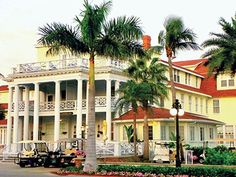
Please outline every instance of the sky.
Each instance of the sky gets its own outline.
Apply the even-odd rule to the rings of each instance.
[[[44,26],[46,23],[59,22],[66,24],[75,25],[74,19],[75,15],[79,15],[83,7],[83,0],[4,0],[0,0],[0,72],[5,76],[11,73],[11,68],[16,66],[17,64],[24,63],[36,62],[36,51],[35,47],[37,43],[38,35],[38,28]],[[181,16],[186,26],[191,29],[198,35],[197,42],[199,45],[205,40],[210,38],[209,33],[212,32],[222,32],[218,22],[221,16],[229,22],[231,17],[235,15],[236,11],[236,0],[229,0],[225,1],[221,0],[155,0],[113,0],[113,6],[108,18],[112,18],[125,15],[128,16],[135,16],[140,18],[144,34],[150,35],[152,39],[152,45],[157,45],[157,38],[160,31],[164,29],[163,24],[166,18],[171,15]],[[182,51],[177,54],[176,60],[187,60],[200,58],[204,51],[200,50],[201,51]],[[88,0],[94,4],[100,4],[104,0]],[[161,58],[165,59],[164,54]]]

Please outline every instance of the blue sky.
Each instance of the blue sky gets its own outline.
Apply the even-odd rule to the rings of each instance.
[[[10,69],[20,63],[35,62],[36,60],[35,54],[36,52],[34,47],[37,41],[38,27],[50,22],[60,22],[70,24],[74,23],[73,18],[81,12],[83,1],[81,0],[42,0],[38,1],[34,0],[0,0],[0,60],[1,64],[0,73],[6,75],[10,73]],[[236,13],[236,0],[229,0],[225,1],[219,0],[200,0],[196,1],[186,0],[164,0],[166,1],[150,0],[143,1],[139,0],[113,0],[113,7],[109,17],[115,17],[123,15],[129,16],[133,15],[139,17],[141,20],[144,31],[152,37],[152,45],[156,45],[159,31],[163,29],[163,23],[166,17],[170,15],[176,15],[182,17],[186,26],[194,30],[198,37],[197,42],[200,44],[209,37],[209,32],[220,32],[220,27],[218,24],[219,17],[223,17],[228,20]],[[194,52],[190,51],[179,52],[177,56],[177,60],[190,59],[195,59],[200,57],[203,52],[201,51]],[[93,3],[98,4],[102,2],[102,0],[92,0]]]

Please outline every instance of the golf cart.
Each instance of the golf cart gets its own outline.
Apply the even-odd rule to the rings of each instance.
[[[29,140],[25,141],[22,141],[18,142],[18,147],[19,145],[22,150],[22,151],[18,153],[16,159],[13,161],[21,167],[26,167],[24,166],[29,165],[32,167],[38,166],[42,166],[44,163],[44,161],[48,153],[48,148],[45,141],[36,141]]]
[[[68,139],[62,139],[57,141],[56,143],[57,147],[55,151],[54,152],[52,151],[48,152],[48,154],[45,160],[44,167],[54,166],[57,167],[74,166],[75,164],[74,158],[76,158],[78,154],[77,152],[79,152],[83,151],[85,146],[85,142],[84,139],[80,138],[72,138]]]

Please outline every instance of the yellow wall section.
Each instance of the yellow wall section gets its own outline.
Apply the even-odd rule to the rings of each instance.
[[[0,103],[8,103],[8,91],[1,91],[0,94]]]
[[[220,111],[220,113],[213,113],[213,100],[212,98],[209,102],[209,117],[214,119],[217,120],[225,122],[227,124],[235,124],[236,122],[236,111],[235,106],[236,100],[235,102],[235,97],[226,97],[222,98],[216,98],[214,99],[219,99]]]

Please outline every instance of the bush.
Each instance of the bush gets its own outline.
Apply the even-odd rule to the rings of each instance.
[[[167,167],[147,166],[127,166],[109,165],[103,165],[99,166],[98,171],[103,172],[101,171],[112,172],[136,172],[156,174],[171,175],[187,175],[190,177],[232,177],[236,176],[236,169],[231,168],[215,167],[183,167],[179,168],[171,167]]]
[[[236,153],[234,152],[230,152],[220,148],[215,148],[211,149],[208,149],[206,153],[206,158],[204,162],[204,164],[213,165],[236,165]]]

